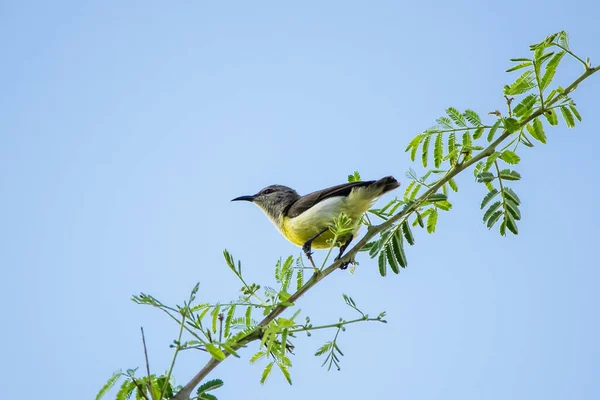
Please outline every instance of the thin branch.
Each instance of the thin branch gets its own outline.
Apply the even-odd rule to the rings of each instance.
[[[180,325],[180,329],[177,340],[174,355],[164,383],[161,389],[161,400],[164,396],[164,394],[170,379],[178,354],[181,349],[181,342],[184,326],[185,328],[185,320],[187,315],[190,310],[189,306],[189,302],[184,304],[181,323]],[[191,295],[190,300],[191,302]]]
[[[135,385],[137,389],[140,394],[144,399],[149,400],[145,393],[142,389],[142,387],[133,376],[130,375],[130,378]]]
[[[151,380],[150,376],[151,376],[148,357],[147,348],[146,344],[144,331],[143,327],[140,327],[144,351],[145,360],[147,373],[148,382],[147,382],[150,395],[151,396],[153,400],[156,400],[153,393],[152,388]]]
[[[356,323],[365,321],[366,322],[370,322],[374,321],[385,322],[379,318],[357,318],[357,319],[330,324],[317,326],[304,326],[300,328],[296,328],[288,329],[288,333],[294,333],[306,331],[310,331],[323,329],[334,328],[340,328],[343,326]]]
[[[354,260],[356,255],[373,237],[416,210],[416,209],[453,177],[494,153],[497,146],[512,134],[505,131],[485,149],[466,162],[458,164],[423,194],[409,207],[390,218],[382,224],[368,227],[367,233],[342,257],[334,262],[328,267],[318,273],[314,273],[310,279],[296,292],[288,298],[287,303],[294,303],[316,284],[335,271],[344,263]],[[188,400],[192,391],[221,361],[211,358],[207,363],[171,400]],[[249,333],[246,337],[239,340],[237,344],[231,347],[235,350],[261,337],[262,330],[285,311],[289,307],[279,304],[258,324],[256,331]],[[565,88],[563,93],[565,96],[577,88],[578,84],[596,72],[600,70],[600,65],[593,68],[589,68],[571,84]],[[522,128],[534,119],[542,115],[546,110],[541,108],[519,123]],[[545,106],[550,107],[560,99],[556,97]],[[230,355],[226,353],[226,358]]]

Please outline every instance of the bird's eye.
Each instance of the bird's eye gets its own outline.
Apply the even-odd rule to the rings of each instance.
[[[274,190],[269,188],[268,189],[264,189],[262,193],[264,195],[270,194],[274,192]]]

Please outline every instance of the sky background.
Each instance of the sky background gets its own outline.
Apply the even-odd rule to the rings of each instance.
[[[239,285],[221,258],[224,247],[242,261],[248,280],[273,286],[272,270],[276,259],[301,252],[283,239],[255,206],[229,200],[278,182],[304,193],[343,182],[356,169],[368,180],[394,174],[406,188],[405,171],[412,165],[403,150],[412,137],[432,124],[446,107],[473,108],[481,114],[503,108],[502,87],[515,77],[505,74],[510,58],[528,56],[528,46],[555,31],[568,29],[575,52],[600,63],[598,1],[410,2],[326,2],[82,1],[5,1],[0,1],[0,251],[2,319],[0,359],[2,398],[19,398],[23,393],[62,400],[91,399],[114,370],[144,366],[139,326],[145,326],[152,370],[159,374],[168,368],[177,327],[158,311],[133,304],[129,297],[143,291],[171,304],[182,302],[195,282],[201,281],[199,300],[212,302],[236,299]],[[296,341],[291,388],[276,370],[264,387],[258,384],[263,365],[248,364],[255,346],[218,367],[211,376],[223,379],[226,385],[215,393],[221,399],[274,398],[531,399],[600,398],[600,352],[598,230],[597,126],[594,120],[600,101],[600,76],[593,76],[573,94],[584,120],[576,129],[548,128],[549,144],[521,152],[523,180],[513,186],[523,202],[519,236],[504,238],[482,225],[479,204],[486,190],[467,172],[457,179],[461,191],[451,197],[455,209],[441,216],[435,235],[416,232],[416,246],[407,249],[409,269],[381,279],[374,261],[362,254],[355,274],[336,272],[297,304],[317,324],[355,316],[340,297],[346,292],[371,315],[386,310],[389,323],[354,325],[341,335],[342,371],[327,372],[313,353],[335,332],[322,332]],[[207,361],[204,353],[183,353],[174,374],[182,385]],[[565,61],[557,80],[566,85],[582,71],[573,61]]]

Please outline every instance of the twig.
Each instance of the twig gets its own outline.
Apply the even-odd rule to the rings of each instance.
[[[150,395],[151,396],[153,400],[155,400],[153,390],[152,392],[151,380],[150,376],[151,376],[148,356],[147,349],[143,327],[140,327],[141,331],[145,360],[146,364],[147,376],[148,382],[147,382]]]

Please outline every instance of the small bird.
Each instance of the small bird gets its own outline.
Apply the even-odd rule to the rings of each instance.
[[[268,217],[284,237],[297,246],[301,247],[312,264],[311,248],[321,249],[332,247],[328,241],[335,237],[329,229],[340,214],[344,213],[352,220],[353,226],[352,232],[337,239],[340,243],[340,251],[336,259],[340,258],[359,230],[361,217],[372,205],[382,195],[401,186],[394,177],[388,176],[376,181],[366,181],[345,183],[301,196],[294,190],[286,186],[280,185],[270,185],[253,195],[242,196],[232,199],[232,201],[250,201],[257,205]],[[340,268],[346,268],[347,264]]]

